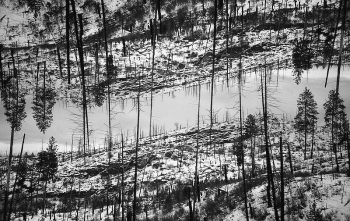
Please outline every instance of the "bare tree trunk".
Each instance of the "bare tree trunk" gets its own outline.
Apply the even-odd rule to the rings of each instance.
[[[276,221],[279,221],[279,217],[278,215],[276,197],[274,183],[273,178],[273,174],[270,161],[270,154],[268,142],[268,136],[267,131],[268,133],[267,118],[267,84],[266,80],[267,76],[266,69],[266,59],[265,62],[265,74],[264,78],[265,82],[264,81],[265,98],[264,96],[265,102],[264,122],[265,128],[265,133],[266,151],[267,165],[268,173],[270,178],[270,182],[272,190],[272,196],[274,203],[274,207],[275,217]]]
[[[95,82],[93,83],[98,84],[99,84],[99,65],[98,56],[99,44],[97,43],[95,43],[95,71],[96,69],[95,74]]]
[[[345,1],[340,1],[344,3],[343,7],[343,11],[341,31],[340,42],[339,56],[338,63],[337,74],[336,91],[336,95],[337,97],[335,101],[335,107],[338,111],[339,92],[339,88],[340,76],[342,60],[343,46],[344,34],[345,30],[346,16],[347,12],[346,10],[347,4],[347,0],[343,0]],[[337,155],[337,145],[333,142],[335,155],[336,165],[336,170],[338,174],[340,172],[338,160]],[[332,119],[332,130],[333,128],[333,117],[334,113],[333,112]],[[333,132],[335,131],[332,131],[332,138],[334,137]],[[340,9],[341,7],[341,2],[339,7]]]
[[[11,122],[11,133],[10,148],[8,164],[7,179],[5,194],[4,205],[4,209],[3,220],[6,221],[7,219],[7,211],[9,192],[10,178],[11,168],[13,149],[13,144],[15,128],[14,122]],[[13,65],[14,77],[17,78],[17,85],[16,89],[17,91],[16,110],[16,114],[18,113],[17,108],[18,110],[18,105],[19,81],[19,76],[17,76],[14,58],[14,51],[12,48],[11,52],[12,60]],[[10,213],[8,218],[10,219]],[[10,88],[10,90],[12,89],[13,91],[13,88]]]
[[[339,95],[339,88],[340,76],[342,60],[343,46],[345,30],[347,10],[346,11],[347,5],[347,0],[344,0],[343,12],[342,21],[340,41],[339,56],[337,72],[336,92],[337,95]]]
[[[152,134],[152,123],[153,105],[153,95],[154,77],[154,73],[155,57],[156,39],[157,21],[156,23],[157,15],[157,9],[155,12],[155,17],[153,26],[151,21],[151,27],[150,25],[151,31],[151,42],[153,47],[152,48],[152,61],[151,80],[151,90],[150,107],[151,105],[150,112],[150,119],[149,132],[149,137],[151,142]]]
[[[84,138],[83,142],[84,148],[84,162],[85,164],[86,154],[86,142],[88,134],[87,133],[87,109],[86,90],[85,73],[84,66],[83,39],[83,31],[82,14],[80,14],[78,15],[80,27],[80,41],[79,48],[80,48],[79,52],[81,71],[82,78],[83,94],[83,134]]]
[[[190,217],[190,221],[194,221],[194,213],[191,202],[190,197],[189,199],[189,203],[188,201],[189,209]]]
[[[350,178],[350,146],[349,135],[349,131],[347,134],[347,146],[348,158],[348,162],[349,168],[348,175]]]
[[[43,117],[43,121],[45,121],[46,117],[46,61],[44,61],[44,65],[43,80],[43,115],[44,113]]]
[[[108,142],[108,146],[109,152],[111,149],[111,139],[112,135],[111,126],[111,111],[110,90],[110,74],[108,60],[108,48],[107,35],[106,22],[105,11],[104,0],[101,0],[102,10],[103,19],[104,35],[105,44],[106,62],[107,81],[107,88],[108,106],[108,120],[109,118],[108,125],[109,137]]]
[[[83,90],[83,146],[84,158],[84,162],[85,164],[85,160],[86,136],[85,124],[86,103],[85,84],[84,67],[83,48],[82,38],[83,34],[82,15],[83,14],[78,14],[79,19],[80,29],[80,37],[79,34],[78,27],[78,23],[76,15],[75,2],[74,0],[71,0],[72,7],[74,20],[74,24],[76,36],[77,45],[80,63],[81,76],[82,80]]]
[[[61,79],[63,76],[62,72],[62,68],[61,59],[59,46],[57,44],[57,48],[58,62],[60,74]]]
[[[122,221],[124,221],[125,217],[124,216],[124,141],[123,134],[121,134],[122,138],[122,161],[121,159],[122,163],[122,172],[121,189],[121,200],[122,216]]]
[[[47,187],[47,183],[48,179],[46,179],[44,189],[43,204],[43,214],[45,214],[46,200]]]
[[[156,6],[157,10],[155,11],[158,11],[159,24],[160,26],[159,32],[161,35],[162,31],[162,27],[161,12],[161,6],[160,5],[161,1],[159,0],[157,0],[157,8]]]
[[[86,152],[88,152],[89,146],[88,118],[87,107],[86,88],[85,74],[84,65],[84,59],[83,54],[84,56],[83,47],[83,29],[82,14],[79,14],[78,17],[79,17],[80,33],[80,57],[81,63],[80,61],[82,74],[83,94],[83,123],[84,143],[84,164],[85,162]],[[87,145],[86,143],[87,141]]]
[[[4,85],[4,76],[2,64],[2,54],[3,46],[4,45],[0,44],[0,79],[2,87],[3,89]]]
[[[241,156],[242,158],[242,170],[243,182],[244,196],[245,212],[246,220],[249,221],[248,209],[247,196],[246,185],[245,172],[245,168],[244,164],[245,164],[244,156],[243,137],[242,112],[242,104],[241,100],[242,94],[242,76],[243,74],[241,69],[242,65],[240,62],[240,68],[238,76],[239,82],[238,81],[239,91],[239,105],[240,123],[240,142],[242,154]]]
[[[10,149],[8,163],[7,180],[6,185],[5,196],[4,203],[3,216],[3,220],[6,221],[7,219],[7,211],[9,192],[10,179],[11,167],[12,157],[13,149],[14,131],[14,127],[12,124],[11,128],[11,132]]]
[[[196,157],[195,172],[195,177],[194,175],[195,182],[194,193],[193,212],[195,217],[195,210],[197,194],[198,192],[198,203],[200,200],[199,192],[199,188],[198,169],[198,161],[199,143],[199,138],[200,130],[199,126],[200,118],[200,101],[201,91],[201,87],[200,80],[198,84],[199,89],[198,94],[198,102],[197,121],[197,126],[196,145]]]
[[[229,30],[228,25],[229,27],[229,22],[228,5],[228,0],[226,0],[226,8],[225,6],[226,14],[226,72],[227,88],[229,85],[229,73],[228,56],[228,48],[229,34]]]
[[[11,49],[11,55],[13,67],[13,77],[16,78],[17,78],[17,71],[15,66],[14,53],[14,49]]]
[[[8,219],[10,220],[11,215],[12,211],[13,199],[14,201],[15,195],[15,189],[17,181],[18,176],[19,168],[21,164],[22,155],[23,153],[23,148],[25,139],[25,135],[24,133],[23,137],[21,149],[19,161],[17,165],[17,170],[14,184],[12,192],[12,197],[11,199],[9,211],[9,215]]]
[[[304,129],[304,160],[306,160],[307,142],[307,117],[306,119],[307,113],[306,114],[307,110],[307,100],[305,100],[304,115],[304,124],[305,122]]]
[[[268,182],[267,183],[267,197],[268,207],[272,207],[272,204],[270,192],[270,182],[271,184],[270,177],[270,172],[269,172],[271,169],[270,159],[268,147],[268,143],[267,124],[267,114],[265,114],[266,110],[266,106],[264,97],[266,97],[266,95],[264,91],[264,87],[267,86],[263,84],[263,78],[261,74],[261,88],[262,102],[264,121],[265,145],[266,157],[267,171],[268,169],[267,178]],[[265,80],[266,78],[266,66],[265,68]]]
[[[287,144],[288,148],[288,153],[289,157],[290,171],[293,176],[293,172],[292,157],[290,148],[290,144],[289,143]]]
[[[140,110],[140,93],[141,87],[140,78],[140,74],[139,72],[138,81],[138,87],[137,106],[137,125],[136,138],[135,157],[135,165],[134,186],[133,193],[134,191],[133,208],[133,221],[136,221],[136,216],[137,198],[137,178],[138,160],[138,150],[139,140],[139,136]]]
[[[70,84],[70,52],[69,35],[69,31],[70,27],[69,22],[69,0],[66,0],[66,41],[67,47],[66,45],[67,53],[66,51],[67,61],[67,66],[68,80],[68,84]]]
[[[255,139],[255,135],[253,135],[254,137],[252,138],[251,139],[251,146],[252,144],[251,148],[251,152],[252,164],[252,177],[255,177]]]
[[[328,63],[326,79],[325,84],[325,88],[327,85],[328,80],[330,65],[331,67],[331,62],[333,55],[334,46],[336,37],[337,36],[338,24],[340,19],[341,11],[341,7],[343,0],[340,0],[339,5],[337,18],[335,28],[334,37],[332,42],[332,46],[330,54]],[[346,0],[345,1],[346,3]]]
[[[315,129],[315,126],[313,122],[312,138],[311,147],[311,154],[310,158],[313,159],[314,144]]]
[[[282,141],[282,137],[280,137],[280,165],[281,187],[281,194],[280,192],[281,198],[281,221],[284,221],[284,180],[283,171],[284,173],[283,166],[283,154]]]
[[[217,29],[216,25],[217,19],[217,0],[214,0],[214,28],[213,47],[213,53],[212,66],[211,85],[211,91],[210,110],[210,131],[209,135],[210,143],[210,149],[212,146],[212,136],[213,118],[213,102],[214,88],[215,64],[215,57],[216,39],[216,33]],[[215,157],[215,144],[214,146],[214,159]],[[208,156],[208,153],[207,154]]]

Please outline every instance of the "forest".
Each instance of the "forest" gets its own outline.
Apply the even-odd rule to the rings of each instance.
[[[348,0],[4,0],[0,0],[0,220],[42,220],[168,221],[172,220],[207,221],[261,220],[350,221],[350,143],[349,139],[350,89],[350,7]]]

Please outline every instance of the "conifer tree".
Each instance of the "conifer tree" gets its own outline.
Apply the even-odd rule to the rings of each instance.
[[[305,88],[305,89],[299,96],[297,103],[298,110],[297,114],[294,119],[295,123],[294,127],[298,132],[303,133],[304,133],[304,159],[306,159],[307,136],[308,133],[312,132],[316,124],[318,118],[317,117],[318,112],[317,109],[317,104],[315,100],[313,95],[309,89]]]
[[[349,131],[349,123],[346,112],[345,111],[346,106],[344,104],[344,100],[339,96],[337,96],[335,90],[331,90],[328,96],[328,100],[324,103],[325,115],[324,120],[325,118],[325,127],[332,127],[332,123],[333,125],[333,130],[335,131],[334,135],[335,141],[338,141],[345,137],[347,132]],[[332,120],[332,115],[333,117],[333,123]]]
[[[325,118],[325,127],[331,129],[331,145],[333,149],[335,155],[336,167],[336,171],[339,172],[339,167],[337,155],[337,144],[340,140],[344,140],[346,136],[346,135],[349,131],[349,120],[347,119],[347,115],[345,111],[345,108],[344,101],[335,90],[331,90],[328,95],[328,99],[325,104],[324,102],[325,115],[324,120]]]
[[[57,171],[58,165],[57,150],[58,146],[54,137],[52,136],[51,135],[48,145],[47,150],[39,152],[38,155],[38,161],[37,165],[36,165],[42,175],[42,180],[47,180],[53,177]]]
[[[249,139],[250,137],[251,149],[252,167],[252,175],[254,178],[255,172],[255,162],[254,158],[255,144],[255,136],[258,131],[258,127],[256,123],[256,119],[253,114],[249,114],[246,119],[245,124],[244,122],[245,134],[246,138]],[[254,139],[254,143],[253,141]]]

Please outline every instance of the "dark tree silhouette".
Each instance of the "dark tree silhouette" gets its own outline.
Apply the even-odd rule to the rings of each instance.
[[[27,93],[23,90],[21,92],[17,81],[16,78],[11,78],[9,82],[5,85],[4,86],[1,91],[1,97],[5,110],[5,114],[7,122],[11,125],[11,128],[14,128],[15,131],[19,131],[21,130],[22,122],[26,117],[27,115],[25,111],[25,106],[26,102],[25,97]]]
[[[27,158],[25,158],[18,164],[17,169],[18,175],[18,179],[16,183],[16,185],[22,189],[30,188],[25,184],[26,179],[27,181],[29,177],[28,177],[30,169],[30,166],[27,161],[28,161]]]
[[[57,95],[54,89],[49,87],[42,87],[38,88],[32,103],[33,105],[32,109],[33,111],[33,117],[36,121],[37,126],[41,132],[45,134],[46,130],[50,127],[53,120],[53,115],[52,111],[54,106],[56,102],[56,95]]]
[[[252,168],[252,175],[254,178],[255,174],[255,154],[254,156],[255,148],[255,135],[257,134],[258,130],[257,120],[254,115],[250,114],[249,114],[246,119],[245,123],[244,124],[245,133],[244,133],[247,139],[251,138],[250,139],[251,147]]]
[[[301,79],[302,73],[303,75],[304,70],[308,70],[312,68],[311,60],[313,57],[313,53],[310,48],[308,41],[304,40],[303,41],[297,42],[293,49],[292,59],[293,61],[293,74],[296,84],[299,84]]]
[[[38,14],[43,6],[44,6],[44,1],[42,0],[26,0],[27,4],[28,7],[30,11],[34,12],[34,17],[37,18]]]
[[[106,95],[105,88],[102,86],[98,85],[93,87],[92,88],[91,93],[94,97],[94,103],[99,107],[101,107],[106,99]]]
[[[339,166],[337,156],[337,143],[341,140],[345,140],[346,136],[349,131],[349,121],[346,114],[345,109],[344,101],[335,90],[331,90],[328,95],[328,99],[324,105],[323,104],[325,111],[325,127],[331,129],[331,144],[335,155],[336,167],[336,171],[339,172]]]
[[[317,104],[314,99],[313,95],[309,89],[305,88],[305,90],[300,94],[297,102],[298,112],[294,119],[295,123],[294,127],[298,132],[303,133],[304,133],[304,159],[306,159],[307,134],[313,131],[316,124],[318,118],[317,117],[318,112],[317,109]]]
[[[58,164],[57,153],[56,155],[57,150],[57,146],[55,138],[51,135],[48,145],[47,150],[42,151],[38,153],[38,162],[36,165],[37,168],[41,174],[41,180],[46,181],[53,178],[53,177],[57,171]]]
[[[328,97],[328,100],[324,103],[325,115],[325,127],[331,127],[333,123],[333,128],[336,132],[334,135],[336,140],[340,140],[342,138],[346,136],[346,134],[349,130],[349,123],[346,112],[345,111],[346,106],[344,104],[344,100],[339,96],[337,96],[334,90],[330,90]],[[332,115],[333,117],[333,121],[332,123]]]
[[[257,119],[256,119],[254,115],[250,114],[249,114],[246,119],[246,120],[244,124],[246,138],[250,138],[254,136],[258,131]]]

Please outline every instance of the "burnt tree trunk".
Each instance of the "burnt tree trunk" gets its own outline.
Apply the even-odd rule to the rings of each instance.
[[[282,137],[280,137],[280,165],[281,187],[281,194],[280,192],[281,200],[281,221],[284,221],[284,180],[283,171],[284,173],[283,166],[283,154],[282,141]]]
[[[263,73],[261,76],[261,90],[262,102],[264,121],[264,132],[266,157],[267,171],[267,190],[266,188],[267,194],[267,201],[268,207],[272,207],[272,204],[270,192],[271,192],[270,187],[270,173],[271,167],[269,154],[268,145],[267,123],[267,115],[265,116],[266,107],[265,100],[266,95],[264,91],[264,87],[267,86],[263,84]],[[266,74],[266,66],[265,68],[265,76]],[[266,80],[266,75],[265,78]]]
[[[58,62],[60,74],[61,79],[63,76],[62,72],[62,68],[61,59],[59,46],[57,44],[57,48]]]
[[[134,196],[133,201],[133,221],[136,221],[136,217],[137,201],[137,197],[136,193],[137,189],[137,178],[138,160],[138,150],[139,140],[140,114],[140,93],[141,87],[140,74],[139,72],[138,81],[138,86],[137,105],[137,119],[136,138],[135,157],[135,164],[134,183],[134,187],[133,192]]]
[[[0,44],[0,79],[2,87],[3,89],[4,85],[4,77],[2,63],[2,52],[3,46],[4,45]]]
[[[9,210],[9,215],[8,219],[10,220],[11,215],[12,211],[13,201],[15,197],[15,189],[17,181],[19,170],[20,164],[21,166],[21,161],[22,157],[24,144],[25,138],[25,133],[23,136],[21,149],[20,156],[17,166],[17,170],[15,180],[13,187],[11,200]]]
[[[67,47],[66,45],[67,52],[66,50],[67,59],[66,57],[67,61],[67,68],[68,80],[68,84],[70,84],[70,52],[69,35],[69,27],[70,29],[69,20],[69,0],[66,0],[66,41]]]
[[[288,148],[288,153],[289,157],[290,171],[293,176],[293,172],[292,157],[290,148],[290,144],[289,143],[287,144]]]
[[[242,70],[239,70],[238,78],[239,80],[239,106],[240,124],[240,142],[241,148],[240,146],[242,153],[241,152],[242,162],[242,167],[243,185],[244,196],[245,212],[246,220],[249,221],[248,209],[247,196],[246,185],[245,172],[245,168],[244,163],[245,165],[244,156],[243,138],[243,134],[242,115],[242,103],[241,101],[242,93],[241,89],[242,85],[242,79],[243,75]],[[240,65],[240,69],[242,66],[242,65]],[[241,64],[241,60],[240,63]]]
[[[211,90],[210,109],[210,129],[209,133],[210,145],[210,149],[212,146],[212,136],[213,118],[213,102],[214,88],[215,64],[215,58],[216,40],[216,35],[217,29],[216,25],[217,21],[217,0],[215,0],[214,3],[214,28],[213,47],[212,69],[211,82]],[[215,144],[214,146],[214,159],[215,157]],[[208,156],[208,153],[207,154]]]

